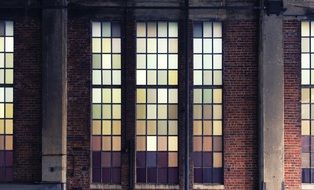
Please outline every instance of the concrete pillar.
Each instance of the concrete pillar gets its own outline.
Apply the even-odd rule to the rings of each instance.
[[[67,110],[67,79],[66,75],[67,65],[67,9],[65,8],[67,4],[67,0],[42,0],[43,7],[42,16],[42,46],[43,66],[42,70],[43,74],[42,87],[43,114],[42,141],[42,181],[45,182],[62,184],[65,188],[66,178],[66,142]]]
[[[279,15],[273,14],[268,15],[262,9],[260,24],[260,33],[259,82],[259,113],[260,141],[259,145],[260,147],[259,152],[260,190],[282,190],[284,186],[284,107],[284,81],[283,36],[283,17],[279,11]]]

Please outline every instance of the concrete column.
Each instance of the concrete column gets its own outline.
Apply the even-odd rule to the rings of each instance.
[[[67,110],[67,79],[66,75],[67,65],[67,9],[65,8],[67,4],[67,0],[43,0],[42,23],[42,35],[43,77],[42,84],[43,88],[42,92],[43,112],[42,143],[42,182],[66,184],[66,142]]]
[[[273,14],[267,15],[262,9],[260,24],[260,35],[259,80],[259,113],[260,141],[259,145],[260,147],[259,152],[260,190],[283,190],[284,174],[284,72],[283,49],[283,17],[279,12],[279,15]]]

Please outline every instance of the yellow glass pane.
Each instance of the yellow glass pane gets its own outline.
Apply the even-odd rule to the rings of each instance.
[[[0,119],[0,134],[4,134],[5,130],[4,124],[4,120],[2,119]]]
[[[193,135],[202,135],[202,121],[193,121]]]
[[[177,85],[178,83],[178,76],[177,71],[169,71],[168,74],[168,84],[171,85]]]
[[[212,135],[212,121],[203,121],[203,135]]]
[[[176,39],[169,39],[169,53],[177,53],[178,51],[178,40]]]
[[[146,39],[137,39],[137,45],[136,43],[137,49],[137,53],[146,53]]]
[[[308,103],[310,99],[310,93],[308,92],[310,92],[309,88],[302,88],[301,95],[301,102],[304,103]]]
[[[121,106],[119,105],[113,105],[112,108],[112,118],[115,119],[120,119],[121,117]]]
[[[304,104],[306,105],[301,105],[301,111],[302,119],[309,119],[310,115],[310,110],[309,112],[310,108],[309,110],[309,104]]]
[[[167,151],[167,137],[165,136],[159,136],[158,139],[158,151]]]
[[[156,151],[157,149],[157,140],[156,136],[148,136],[146,137],[147,139],[147,151]]]
[[[93,38],[92,41],[92,53],[100,53],[101,51],[101,39],[99,38]],[[1,37],[0,39],[0,52],[1,50]]]
[[[103,38],[102,41],[102,52],[105,53],[111,53],[111,39],[109,38]]]
[[[112,150],[115,151],[120,151],[121,149],[121,137],[117,136],[114,136],[112,140],[113,146]]]
[[[101,135],[101,121],[97,120],[93,120],[92,123],[92,134],[95,135]]]
[[[222,89],[214,89],[213,92],[213,102],[216,103],[222,103]]]
[[[193,118],[196,119],[202,119],[202,106],[200,105],[194,105],[193,108],[193,116],[194,114]]]
[[[159,119],[158,124],[158,135],[167,135],[167,121],[160,121]]]
[[[150,103],[156,103],[156,89],[147,89],[147,102]]]
[[[103,105],[102,108],[102,117],[105,119],[111,119],[112,117],[111,113],[112,109],[111,111],[111,105]]]
[[[107,137],[102,137],[102,150],[105,151],[110,151],[111,149],[111,137],[109,136],[105,136]]]
[[[178,149],[178,137],[174,136],[170,136],[169,138],[168,136],[168,151],[177,151]]]
[[[310,30],[310,26],[308,21],[303,21],[305,22],[300,22],[302,23],[301,26],[301,32],[302,36],[310,36],[309,32]]]
[[[13,136],[11,135],[7,135],[5,138],[5,142],[6,140],[5,145],[5,149],[8,150],[13,150]]]
[[[115,103],[121,103],[121,89],[113,89],[112,92],[112,102]]]
[[[147,71],[147,84],[150,85],[155,85],[157,81],[157,72],[155,71]]]
[[[177,135],[178,132],[177,127],[177,121],[173,120],[174,121],[168,121],[168,134],[171,135]]]
[[[157,33],[156,27],[156,23],[154,22],[150,22],[148,23],[147,24],[147,36],[150,37],[156,37]]]
[[[0,137],[0,150],[4,150],[5,149],[4,144],[5,144],[4,141],[4,137],[2,134]]]
[[[93,111],[92,115],[93,113],[93,119],[100,119],[101,117],[101,106],[99,105],[93,105],[92,107]],[[1,103],[0,105],[0,118],[1,116]]]
[[[6,114],[5,112],[6,118],[13,118],[13,104],[6,104]]]
[[[6,134],[13,134],[13,120],[6,120],[5,123],[6,123],[5,128]]]
[[[6,67],[9,68],[13,68],[13,60],[14,58],[13,53],[6,53],[6,57],[5,55],[6,59],[5,58],[6,62]]]
[[[216,119],[222,119],[222,106],[220,105],[214,105],[213,108],[213,118]]]
[[[171,153],[168,153],[168,167],[177,167],[178,165],[178,158],[177,153],[173,152],[169,152]]]
[[[168,90],[169,96],[169,103],[178,103],[178,93],[177,89],[170,89]]]
[[[158,105],[158,119],[167,119],[167,105]]]
[[[147,53],[156,53],[157,51],[157,43],[156,38],[148,38],[147,41]]]
[[[202,89],[194,89],[193,92],[193,102],[196,103],[202,103]]]
[[[147,134],[150,135],[156,135],[157,131],[156,125],[156,121],[147,121]]]
[[[121,135],[121,121],[112,121],[112,126],[113,124],[112,129],[112,134],[115,135]]]
[[[147,119],[156,119],[157,117],[156,113],[157,109],[157,106],[155,105],[147,105]]]
[[[6,76],[5,77],[5,82],[8,84],[13,84],[13,79],[14,77],[13,73],[13,69],[6,69],[5,72]]]
[[[102,134],[105,135],[111,135],[112,134],[111,131],[111,121],[109,120],[105,120],[103,121],[102,122]]]
[[[102,89],[102,99],[103,103],[111,103],[111,89]]]
[[[222,153],[214,153],[214,162],[213,166],[214,164],[214,168],[221,168],[222,166]]]
[[[222,135],[222,121],[214,121],[213,124],[213,135],[218,135],[218,136]]]
[[[115,54],[113,55],[112,56],[112,68],[115,69],[121,69],[121,55],[119,54]]]
[[[138,22],[140,23],[137,23],[137,37],[145,37],[146,35],[146,24],[142,22]]]
[[[146,103],[146,89],[137,89],[137,103]]]
[[[136,150],[139,151],[146,151],[146,138],[144,137],[137,137],[136,142]]]
[[[302,121],[301,128],[301,134],[304,135],[310,135],[310,122],[308,121]]]
[[[168,105],[168,111],[169,119],[177,119],[178,117],[178,109],[177,105]]]
[[[137,121],[136,128],[138,129],[136,131],[137,135],[145,135],[146,133],[146,128],[145,121]]]
[[[4,37],[0,37],[0,51],[3,52],[4,52]]]
[[[121,39],[119,38],[113,38],[112,41],[112,52],[115,53],[120,53],[121,51]]]

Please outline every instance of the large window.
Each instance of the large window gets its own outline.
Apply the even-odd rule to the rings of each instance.
[[[136,94],[137,97],[136,102],[136,179],[137,183],[178,184],[178,26],[176,22],[138,22],[136,30],[137,31],[136,40],[136,83],[137,87]]]
[[[119,184],[121,176],[121,104],[121,40],[120,27],[119,23],[111,22],[93,22],[92,25],[92,174],[92,181],[111,184]]]
[[[13,173],[12,169],[13,163],[13,77],[13,53],[14,49],[13,26],[13,22],[7,21],[2,21],[0,24],[0,181],[12,181],[13,177]]]
[[[194,172],[194,183],[223,183],[223,166],[222,162],[223,158],[222,119],[222,28],[221,23],[213,22],[196,22],[193,26],[193,150]]]

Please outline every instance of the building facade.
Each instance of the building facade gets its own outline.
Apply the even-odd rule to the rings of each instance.
[[[312,104],[314,99],[312,77],[312,55],[314,51],[314,3],[306,0],[237,0],[115,0],[54,0],[13,0],[0,2],[0,189],[30,189],[43,188],[76,190],[99,189],[168,189],[283,190],[314,189],[314,145],[312,141]]]

